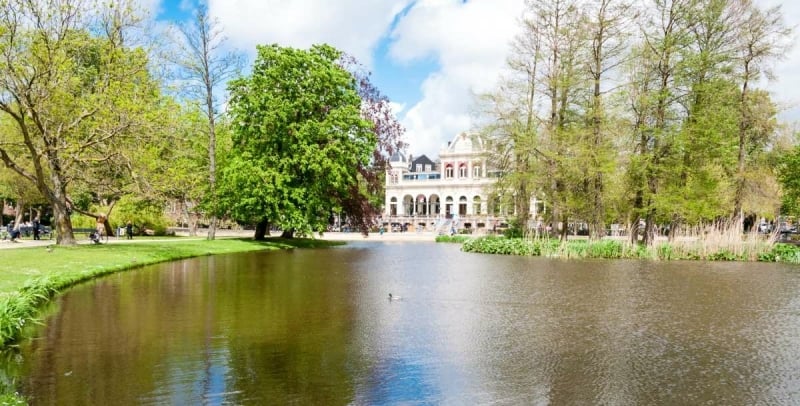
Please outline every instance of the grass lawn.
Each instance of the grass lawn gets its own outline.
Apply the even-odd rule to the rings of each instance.
[[[7,249],[0,251],[0,348],[7,346],[15,341],[26,324],[34,321],[39,308],[61,290],[78,283],[103,275],[149,264],[191,257],[229,253],[263,250],[329,246],[343,243],[321,240],[297,239],[287,240],[277,238],[259,242],[248,239],[219,239],[212,241],[177,237],[144,242],[120,243],[97,245],[60,246]]]

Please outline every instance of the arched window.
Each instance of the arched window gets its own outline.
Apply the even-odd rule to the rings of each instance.
[[[467,199],[464,195],[459,198],[459,212],[458,210],[459,215],[464,216],[467,214]]]
[[[468,169],[466,164],[465,163],[461,163],[459,166],[459,178],[467,178],[468,176]]]
[[[481,213],[481,199],[478,195],[473,198],[473,214],[478,215],[482,214]]]
[[[452,164],[447,164],[445,167],[445,178],[453,178],[454,174],[454,170]]]

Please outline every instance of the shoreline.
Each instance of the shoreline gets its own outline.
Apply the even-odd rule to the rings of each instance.
[[[411,242],[435,242],[437,235],[433,232],[388,232],[383,234],[371,233],[366,237],[357,232],[327,232],[322,235],[314,234],[313,239],[336,241]],[[162,242],[198,240],[204,240],[207,233],[207,229],[200,229],[196,236],[191,236],[186,232],[180,231],[176,233],[175,238],[165,237],[135,236],[131,241],[124,237],[109,237],[107,244],[117,244],[153,242]],[[15,242],[7,240],[0,240],[0,250],[8,249],[56,246],[56,239],[34,240],[30,237],[25,237]],[[215,236],[219,238],[247,238],[253,236],[253,230],[218,230]],[[87,245],[92,243],[86,236],[79,234],[76,239],[78,245]],[[266,238],[279,236],[274,234]]]

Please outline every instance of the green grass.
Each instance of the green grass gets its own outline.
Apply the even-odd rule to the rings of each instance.
[[[435,242],[450,243],[463,243],[471,239],[472,237],[465,235],[455,235],[451,236],[447,235],[440,235],[435,238]]]
[[[261,250],[328,246],[342,243],[322,240],[296,239],[271,239],[261,242],[245,239],[218,239],[214,241],[173,238],[154,241],[95,245],[81,245],[69,247],[54,246],[50,248],[38,247],[3,250],[0,266],[0,348],[7,347],[15,342],[26,325],[36,321],[38,310],[61,290],[81,282],[100,276],[149,264],[186,258],[201,256]]]

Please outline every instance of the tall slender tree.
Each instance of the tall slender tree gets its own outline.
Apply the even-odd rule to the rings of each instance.
[[[207,239],[211,240],[215,239],[219,208],[217,203],[216,190],[217,177],[216,124],[220,113],[215,92],[220,91],[219,87],[240,72],[244,62],[243,55],[235,51],[225,52],[224,48],[226,40],[219,22],[209,16],[207,7],[202,4],[197,7],[191,20],[179,27],[182,37],[179,43],[183,45],[177,55],[176,63],[180,68],[179,72],[184,84],[184,91],[203,113],[207,121],[206,132],[207,137],[208,175],[208,192],[206,196],[208,212],[210,215]]]
[[[586,121],[588,138],[585,143],[588,154],[584,180],[588,204],[585,216],[589,223],[590,239],[601,239],[605,234],[605,200],[607,177],[612,171],[615,158],[610,138],[605,97],[607,92],[615,90],[615,86],[609,84],[609,79],[624,60],[628,37],[627,33],[635,17],[634,8],[629,2],[616,0],[601,0],[591,4],[586,14],[590,51],[589,58],[586,64],[591,83],[591,91],[586,108]]]
[[[754,146],[762,142],[767,134],[756,124],[759,120],[755,116],[753,109],[758,104],[753,101],[751,86],[763,75],[772,76],[767,64],[782,57],[791,31],[783,21],[780,5],[762,11],[749,0],[740,0],[742,5],[741,10],[744,16],[744,22],[741,26],[737,36],[739,40],[736,47],[737,66],[736,70],[740,87],[737,153],[737,163],[735,175],[735,191],[732,216],[741,229],[744,219],[743,210],[747,181],[748,164],[751,160],[751,151],[757,150]]]

